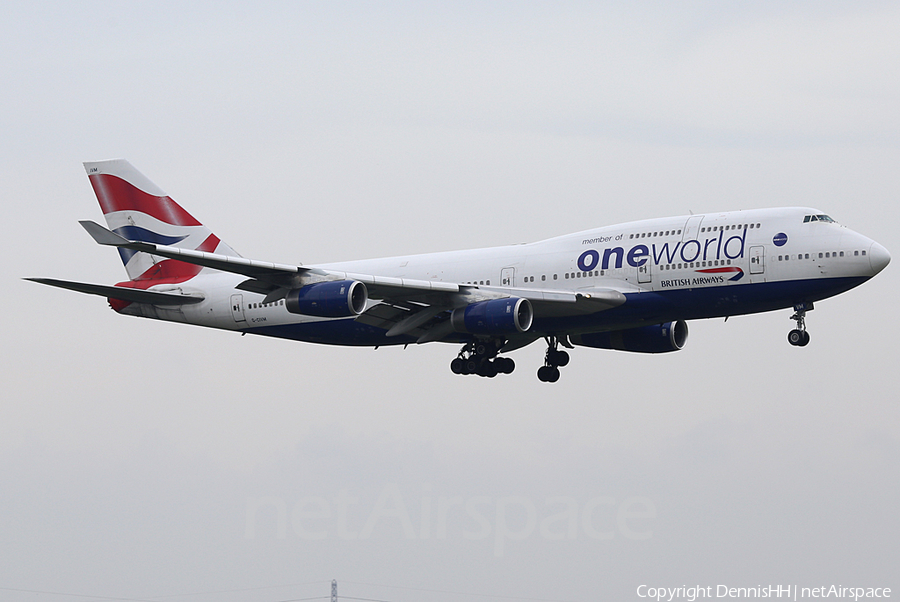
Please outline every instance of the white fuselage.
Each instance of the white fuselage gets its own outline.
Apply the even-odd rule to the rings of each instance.
[[[890,261],[887,251],[873,240],[831,221],[818,210],[807,208],[777,208],[652,219],[603,227],[531,243],[480,249],[381,258],[310,266],[334,272],[381,275],[385,277],[465,284],[481,287],[585,292],[611,288],[642,302],[570,321],[553,320],[535,323],[536,334],[547,334],[562,330],[585,332],[672,319],[687,319],[755,313],[815,301],[847,290],[875,275]],[[206,299],[201,303],[170,309],[136,303],[121,312],[274,336],[341,344],[341,337],[305,336],[297,328],[280,335],[277,327],[349,320],[317,318],[289,313],[281,301],[263,304],[264,295],[235,289],[246,277],[204,269],[196,278],[177,287],[181,293],[202,293]],[[409,343],[402,338],[369,344]],[[645,298],[632,296],[655,293]]]

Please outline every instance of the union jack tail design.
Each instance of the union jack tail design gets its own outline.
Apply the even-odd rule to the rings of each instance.
[[[124,159],[94,162],[85,162],[84,166],[105,217],[109,229],[127,239],[233,256],[239,255]],[[196,276],[202,268],[189,264],[126,249],[118,249],[130,281],[152,281],[149,285],[165,282],[180,283]]]

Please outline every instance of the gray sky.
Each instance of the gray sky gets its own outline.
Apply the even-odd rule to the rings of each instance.
[[[448,369],[455,345],[353,350],[294,343],[117,316],[99,299],[20,281],[34,275],[110,284],[126,279],[117,254],[93,244],[76,220],[102,218],[80,162],[123,156],[243,255],[269,261],[310,263],[531,241],[621,221],[697,212],[789,205],[814,206],[897,252],[900,180],[900,11],[894,3],[572,3],[566,4],[102,3],[6,3],[0,29],[3,192],[8,216],[1,269],[6,294],[0,427],[0,599],[39,601],[92,599],[45,592],[147,600],[263,602],[329,595],[332,577],[346,596],[384,600],[637,599],[636,586],[832,585],[900,588],[896,567],[900,558],[900,410],[897,402],[895,265],[859,289],[820,303],[807,319],[813,342],[803,350],[787,344],[790,311],[692,323],[687,349],[658,357],[578,348],[555,386],[535,379],[544,350],[537,345],[516,352],[517,372],[497,379],[457,378]]]

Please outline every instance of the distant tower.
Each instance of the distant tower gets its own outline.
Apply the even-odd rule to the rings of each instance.
[[[337,588],[337,584],[336,580],[332,580],[331,598],[331,602],[338,602]]]

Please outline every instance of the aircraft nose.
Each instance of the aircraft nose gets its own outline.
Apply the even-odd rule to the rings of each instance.
[[[869,261],[874,274],[876,274],[883,270],[889,263],[891,258],[889,253],[886,248],[874,241],[869,250]]]

